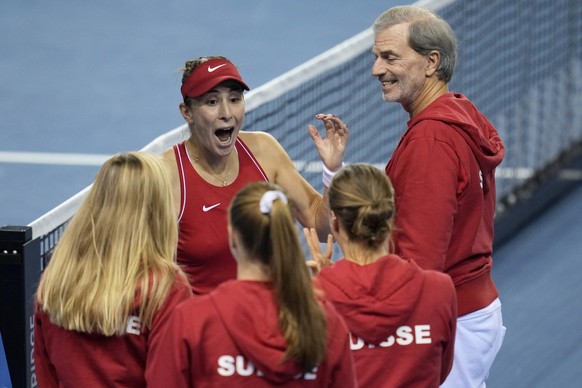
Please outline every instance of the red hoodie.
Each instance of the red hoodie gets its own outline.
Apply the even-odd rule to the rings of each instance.
[[[155,315],[150,329],[141,325],[138,316],[129,316],[126,335],[105,336],[100,334],[89,334],[66,330],[52,323],[48,315],[37,307],[35,314],[34,337],[34,362],[38,386],[43,388],[70,387],[132,387],[141,388],[146,386],[145,371],[151,360],[151,354],[148,349],[158,341],[172,309],[181,302],[192,297],[191,288],[185,278],[176,281],[162,307]]]
[[[298,387],[355,387],[356,382],[352,356],[349,350],[349,336],[345,325],[331,304],[323,303],[327,324],[328,345],[326,358],[313,372],[303,374],[293,361],[281,362],[287,346],[278,326],[278,311],[274,299],[274,292],[269,282],[231,280],[223,283],[209,294],[191,299],[180,305],[174,312],[163,340],[157,343],[154,352],[153,367],[146,372],[149,386],[158,388],[199,387],[271,387],[275,386]]]
[[[492,264],[493,220],[496,200],[495,181],[495,168],[503,161],[504,147],[494,127],[467,98],[460,94],[447,93],[436,100],[408,122],[408,127],[385,169],[394,186],[396,194],[396,229],[393,237],[397,254],[404,258],[413,259],[423,268],[441,271],[451,275],[457,291],[458,315],[464,315],[487,306],[499,295],[490,273]]]
[[[351,344],[359,387],[437,387],[444,381],[452,366],[456,323],[456,302],[454,286],[447,275],[434,271],[422,270],[412,261],[406,261],[394,255],[388,255],[371,264],[361,266],[345,259],[323,269],[317,276],[317,282],[336,309],[344,319],[352,336]]]

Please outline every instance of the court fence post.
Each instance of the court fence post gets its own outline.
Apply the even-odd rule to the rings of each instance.
[[[2,226],[0,230],[0,326],[11,382],[14,387],[37,387],[33,353],[34,347],[34,297],[43,266],[40,250],[40,238],[32,239],[32,228],[28,226]]]

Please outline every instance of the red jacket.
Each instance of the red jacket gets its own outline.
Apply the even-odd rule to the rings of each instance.
[[[494,127],[467,98],[459,94],[447,93],[436,100],[408,122],[408,127],[385,169],[394,186],[396,194],[396,228],[393,236],[397,254],[404,258],[413,259],[423,268],[441,271],[451,275],[457,291],[459,316],[487,306],[499,295],[490,274],[492,265],[493,221],[496,200],[495,181],[495,168],[503,161],[504,147]]]
[[[456,323],[456,302],[454,286],[449,276],[435,271],[422,270],[412,261],[406,261],[394,255],[388,255],[373,263],[361,266],[345,259],[340,260],[330,267],[323,268],[317,277],[317,283],[323,289],[326,299],[331,301],[346,323],[351,334],[351,347],[355,361],[358,384],[362,387],[437,387],[445,380],[452,366]]]
[[[355,375],[352,357],[350,353],[348,333],[344,323],[329,303],[323,304],[327,320],[327,332],[328,342],[326,359],[311,373],[303,374],[293,361],[281,362],[287,346],[278,326],[278,311],[274,301],[274,292],[269,282],[233,281],[223,282],[219,287],[207,295],[196,297],[178,306],[173,315],[163,340],[156,344],[152,370],[148,370],[147,375],[152,387],[168,388],[191,387],[271,387],[275,386],[298,387],[355,387]]]
[[[34,340],[34,361],[38,386],[43,388],[60,387],[131,387],[142,388],[146,386],[145,370],[151,359],[151,353],[147,350],[160,340],[161,330],[166,323],[170,312],[178,303],[192,297],[190,286],[185,281],[180,281],[172,288],[162,309],[156,313],[150,330],[140,327],[138,317],[131,317],[128,321],[128,333],[121,336],[105,336],[98,334],[88,334],[66,330],[53,324],[47,314],[37,309],[35,313]]]

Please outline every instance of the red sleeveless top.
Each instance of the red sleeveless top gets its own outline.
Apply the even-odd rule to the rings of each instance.
[[[178,218],[179,228],[179,238],[177,252],[177,260],[188,276],[194,294],[206,294],[215,288],[221,283],[227,280],[236,278],[236,263],[229,249],[227,233],[227,213],[230,202],[237,192],[251,182],[258,181],[268,181],[267,176],[249,149],[239,137],[234,145],[239,161],[239,173],[236,179],[229,185],[225,187],[212,185],[204,180],[197,172],[192,165],[186,149],[185,142],[173,146],[176,157],[180,179],[181,195],[180,214]]]

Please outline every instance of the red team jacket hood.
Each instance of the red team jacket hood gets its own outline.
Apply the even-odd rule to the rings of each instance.
[[[245,286],[229,287],[229,282],[221,284],[221,293],[211,293],[211,299],[230,337],[242,354],[254,364],[256,368],[264,374],[264,378],[275,384],[280,384],[289,380],[302,372],[294,362],[282,362],[287,344],[279,329],[278,322],[278,312],[274,298],[274,291],[270,283],[254,281],[238,281]]]
[[[503,144],[495,128],[482,113],[478,111],[474,104],[463,95],[451,92],[440,97],[431,104],[431,108],[438,106],[438,109],[425,109],[408,121],[408,128],[412,128],[419,122],[425,120],[434,120],[441,121],[450,125],[463,137],[471,149],[478,162],[483,175],[484,179],[493,178],[491,172],[500,164],[503,159],[505,151]]]
[[[317,281],[325,293],[326,298],[333,302],[336,309],[344,319],[350,332],[369,343],[378,343],[383,341],[399,327],[406,322],[416,305],[416,301],[424,286],[424,277],[414,262],[402,259],[394,255],[388,255],[370,264],[362,266],[344,259],[337,262],[332,266],[322,269],[317,277]]]

